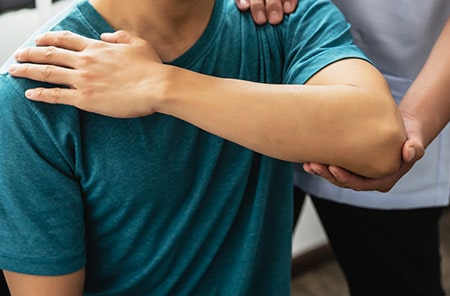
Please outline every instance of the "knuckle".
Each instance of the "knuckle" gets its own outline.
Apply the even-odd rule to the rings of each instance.
[[[25,75],[28,75],[26,74],[30,73],[30,65],[28,64],[23,64],[20,68]]]
[[[43,97],[43,93],[44,89],[43,88],[39,88],[37,89],[36,90],[35,97],[38,98],[39,98]]]
[[[54,102],[60,101],[59,100],[61,97],[61,89],[59,88],[53,88],[51,91],[50,95]]]
[[[250,7],[252,11],[262,10],[264,11],[266,7],[265,1],[263,0],[252,0],[254,1],[250,1]]]
[[[79,91],[79,97],[81,103],[84,99],[92,97],[92,96],[94,92],[92,89],[88,88],[85,88],[81,90],[77,90]]]
[[[120,30],[118,31],[117,32],[117,36],[122,37],[127,36],[127,32],[124,30]]]
[[[81,66],[81,68],[84,68],[96,62],[99,59],[94,55],[93,55],[89,52],[81,52],[77,57],[77,61]]]
[[[59,40],[63,42],[67,41],[68,40],[72,37],[72,33],[70,31],[66,30],[62,31],[61,32],[58,36]]]
[[[50,47],[46,47],[44,51],[43,55],[47,60],[51,60],[54,56],[56,51],[56,48],[52,46],[48,46]]]
[[[53,72],[54,66],[50,65],[45,65],[42,72],[42,78],[45,80],[49,79],[51,76]]]
[[[81,84],[91,81],[92,76],[89,71],[79,71],[78,80],[79,78],[79,83]]]
[[[281,9],[282,3],[280,1],[270,0],[268,1],[266,1],[266,5],[268,9]]]
[[[21,60],[29,60],[30,55],[31,47],[26,47],[28,48],[24,48],[20,50],[20,54],[17,56],[15,57]]]

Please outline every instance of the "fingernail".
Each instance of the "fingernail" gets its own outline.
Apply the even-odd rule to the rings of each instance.
[[[410,162],[414,160],[416,155],[416,151],[414,147],[410,146],[409,148],[408,146],[409,155],[409,159],[405,160],[406,162]]]
[[[25,96],[30,99],[34,96],[35,92],[34,90],[30,89],[25,91]]]
[[[35,43],[38,44],[40,42],[42,35],[39,35],[35,37]]]
[[[15,73],[17,69],[17,66],[15,65],[11,65],[9,68],[9,72],[11,73]]]
[[[271,22],[275,22],[275,23],[279,22],[282,16],[276,11],[272,11],[269,16],[269,18]]]
[[[260,11],[259,10],[256,14],[256,20],[258,24],[264,24],[267,20],[264,12]]]
[[[14,57],[16,60],[19,59],[22,53],[22,50],[18,49],[20,50],[16,50],[14,53]]]
[[[291,12],[292,7],[290,3],[291,2],[286,2],[283,4],[284,12]]]
[[[306,172],[311,175],[316,175],[316,174],[313,170],[309,169],[307,170],[303,170]]]
[[[321,172],[317,170],[315,170],[313,169],[315,175],[321,176]]]
[[[336,170],[332,167],[330,167],[329,170],[331,174],[332,174],[334,178],[338,179],[338,174]]]

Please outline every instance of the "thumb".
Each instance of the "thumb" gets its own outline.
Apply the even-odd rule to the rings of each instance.
[[[136,39],[136,37],[130,33],[126,31],[122,30],[121,30],[111,33],[105,33],[101,34],[101,39],[106,42],[115,43],[129,44],[133,43]]]
[[[410,163],[418,160],[423,157],[424,153],[424,146],[419,143],[415,141],[411,140],[407,140],[404,145],[403,149],[402,150],[402,156],[405,162]]]
[[[413,161],[415,157],[416,153],[414,146],[410,145],[411,146],[406,146],[403,150],[403,158],[405,162],[409,163]]]

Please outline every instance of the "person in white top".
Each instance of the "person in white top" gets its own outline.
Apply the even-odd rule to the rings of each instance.
[[[298,187],[311,196],[348,283],[351,295],[422,295],[427,296],[444,295],[441,282],[439,243],[439,220],[443,208],[449,205],[450,163],[450,131],[446,127],[450,117],[450,54],[448,47],[450,43],[450,0],[405,1],[376,0],[333,0],[352,25],[352,32],[356,42],[385,76],[402,113],[411,146],[405,144],[403,154],[406,161],[397,173],[382,179],[369,179],[358,176],[337,167],[314,163],[298,165],[295,175],[297,214],[301,206],[304,194]],[[268,21],[274,25],[282,20],[281,1],[267,1],[267,15],[260,1],[238,2],[241,9],[251,8],[255,21],[261,24]],[[414,145],[426,148],[425,157],[416,162],[422,155],[419,149],[415,151],[407,150]],[[284,12],[289,13],[296,2],[288,0],[284,2]]]

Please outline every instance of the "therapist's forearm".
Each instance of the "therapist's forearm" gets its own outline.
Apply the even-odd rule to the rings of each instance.
[[[427,61],[418,76],[405,95],[399,106],[399,108],[404,115],[415,119],[420,127],[421,134],[420,137],[423,141],[425,147],[429,145],[432,141],[447,124],[450,119],[450,52],[448,49],[450,42],[450,20],[449,18]]]

